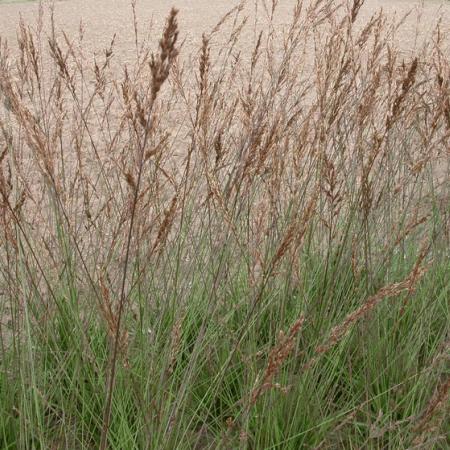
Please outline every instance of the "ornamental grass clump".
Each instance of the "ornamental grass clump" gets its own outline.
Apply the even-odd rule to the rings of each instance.
[[[40,7],[37,28],[20,21],[16,44],[0,40],[0,439],[2,448],[404,448],[446,446],[448,322],[450,251],[450,64],[445,47],[443,22],[438,22],[429,40],[418,40],[414,51],[402,51],[397,40],[408,18],[394,20],[381,11],[363,21],[364,1],[298,0],[283,26],[281,2],[238,3],[210,30],[204,30],[193,50],[178,19],[184,12],[171,9],[162,29],[151,28],[143,39],[136,4],[132,2],[130,26],[135,31],[133,60],[124,65],[117,50],[121,37],[113,35],[105,50],[92,54],[86,50],[84,24],[76,37],[59,30],[53,12]]]

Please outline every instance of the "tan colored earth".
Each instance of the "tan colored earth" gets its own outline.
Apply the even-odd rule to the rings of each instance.
[[[131,4],[131,0],[64,0],[55,2],[55,16],[58,29],[66,31],[69,36],[74,36],[78,33],[80,22],[84,23],[85,35],[85,49],[101,50],[108,45],[113,35],[117,33],[115,53],[121,63],[133,60],[134,54],[134,41]],[[218,0],[137,0],[137,10],[141,34],[145,35],[151,21],[156,41],[167,14],[172,5],[180,10],[179,18],[181,38],[185,40],[185,55],[186,48],[199,46],[202,33],[211,30],[224,14],[239,3],[238,1]],[[408,50],[414,50],[416,43],[414,37],[418,29],[424,39],[429,38],[429,32],[434,26],[439,16],[443,16],[443,26],[448,29],[450,22],[450,0],[366,0],[361,10],[359,20],[363,23],[381,8],[390,15],[396,15],[400,17],[409,11],[413,11],[405,23],[399,37],[401,46]],[[21,15],[28,24],[35,24],[38,13],[38,2],[7,2],[0,0],[0,36],[7,39],[10,45],[14,47],[17,26]],[[289,23],[292,9],[297,0],[279,0],[276,22],[280,26]],[[263,0],[248,0],[246,8],[250,16],[254,16],[255,7],[259,8],[259,17],[264,21],[262,4]],[[312,0],[304,0],[305,5]],[[44,6],[52,3],[44,1]],[[272,0],[265,0],[270,5]]]

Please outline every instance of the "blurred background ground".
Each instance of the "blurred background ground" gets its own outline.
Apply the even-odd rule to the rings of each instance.
[[[85,33],[84,40],[86,49],[92,48],[98,50],[108,45],[112,37],[116,33],[116,54],[123,63],[134,60],[134,36],[133,32],[131,2],[127,0],[66,0],[54,2],[56,20],[58,29],[63,30],[71,37],[78,33],[80,23],[84,24]],[[211,30],[225,13],[239,3],[220,0],[212,2],[208,0],[158,0],[144,1],[137,1],[137,12],[143,35],[149,28],[149,23],[153,24],[154,35],[158,37],[171,5],[180,10],[179,18],[181,37],[186,40],[185,47],[200,47],[202,33]],[[365,23],[369,17],[381,8],[391,15],[401,16],[412,11],[405,25],[402,29],[401,44],[405,49],[413,49],[417,45],[415,37],[418,28],[424,38],[429,37],[429,32],[434,26],[438,17],[442,14],[444,27],[450,25],[450,3],[442,0],[428,0],[423,2],[415,0],[366,0],[360,14],[359,22]],[[18,23],[21,16],[27,24],[35,24],[38,14],[38,2],[22,1],[0,0],[0,35],[14,45]],[[275,21],[280,26],[289,23],[295,0],[281,0],[279,4]],[[248,15],[253,18],[255,5],[262,11],[262,1],[252,1],[247,2]],[[45,7],[53,2],[43,2]],[[255,36],[248,36],[250,43]],[[264,20],[261,13],[260,20]],[[305,5],[311,1],[306,0]]]

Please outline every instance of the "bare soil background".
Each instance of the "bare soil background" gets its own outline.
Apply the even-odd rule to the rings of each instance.
[[[86,50],[100,51],[110,43],[112,36],[116,34],[116,55],[122,63],[133,61],[135,54],[131,2],[127,0],[70,0],[54,2],[56,23],[59,30],[63,30],[70,36],[77,34],[82,22],[84,30],[84,41]],[[240,2],[201,0],[142,0],[137,2],[137,11],[141,35],[146,35],[150,27],[155,37],[159,36],[167,14],[172,5],[180,10],[179,18],[181,37],[185,42],[185,48],[200,48],[202,33],[210,31],[223,16],[227,12]],[[359,23],[365,23],[370,16],[382,9],[390,15],[400,17],[411,12],[402,29],[399,44],[406,50],[414,50],[419,44],[415,38],[417,30],[423,39],[429,38],[429,33],[434,27],[438,18],[442,16],[442,25],[444,29],[450,25],[450,3],[442,0],[366,0],[360,12]],[[28,25],[36,23],[39,7],[39,2],[0,3],[0,36],[7,39],[11,46],[15,45],[17,27],[21,16]],[[289,23],[295,0],[282,0],[279,4],[274,22],[281,27]],[[256,7],[259,21],[264,20],[262,1],[249,1],[246,7],[251,20],[254,19]],[[44,8],[53,2],[43,2]],[[249,36],[249,43],[253,41],[254,36]],[[184,56],[190,53],[185,51]],[[307,0],[305,5],[311,2]]]

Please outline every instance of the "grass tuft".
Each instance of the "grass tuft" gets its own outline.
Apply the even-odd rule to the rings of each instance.
[[[119,68],[114,42],[93,60],[83,50],[83,32],[76,38],[57,32],[54,19],[41,8],[37,31],[21,22],[16,51],[0,40],[0,448],[152,448],[156,449],[445,448],[450,445],[446,431],[449,392],[450,192],[449,62],[440,29],[413,54],[400,53],[395,36],[403,27],[380,12],[362,25],[358,14],[363,1],[297,3],[281,37],[276,25],[278,1],[263,8],[257,21],[246,19],[245,4],[233,8],[210,32],[204,32],[196,54],[186,55],[176,9],[171,9],[159,41],[140,38],[138,18],[132,1],[136,56],[132,63]]]

